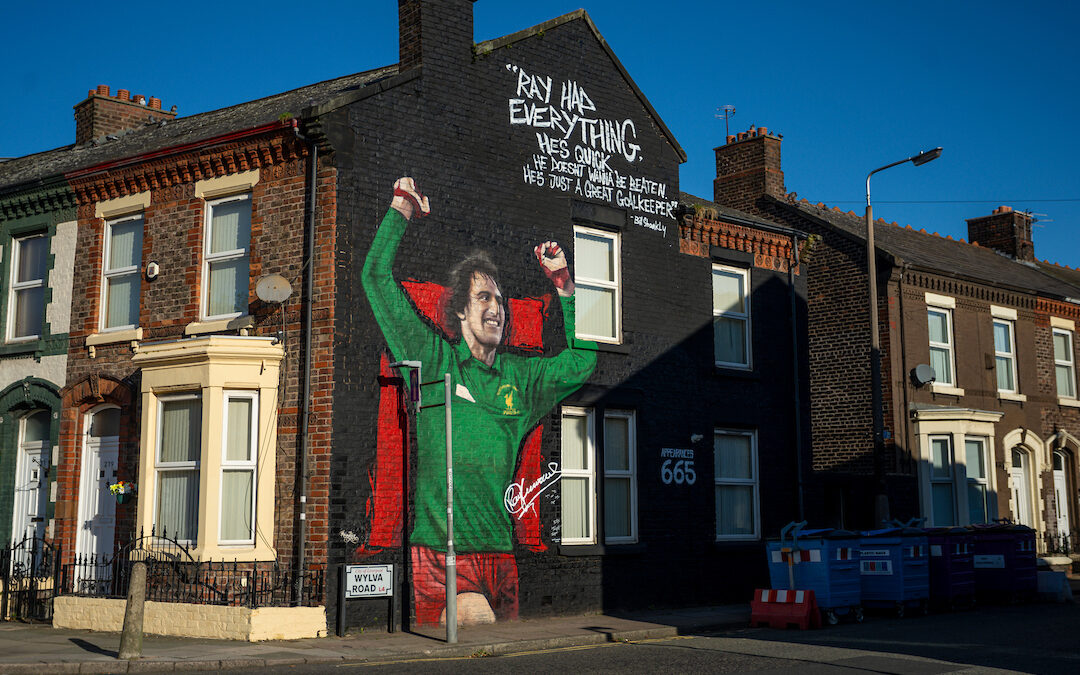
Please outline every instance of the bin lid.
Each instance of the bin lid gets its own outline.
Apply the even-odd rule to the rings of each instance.
[[[814,530],[804,530],[800,533],[800,537],[805,537],[809,536],[830,539],[846,539],[857,538],[858,534],[854,532],[842,529],[832,528],[823,528]]]
[[[930,536],[964,536],[972,534],[970,528],[959,526],[942,526],[938,527],[926,528],[925,533]]]
[[[904,528],[890,527],[874,530],[870,530],[862,532],[862,536],[868,538],[879,537],[898,536],[902,534]]]

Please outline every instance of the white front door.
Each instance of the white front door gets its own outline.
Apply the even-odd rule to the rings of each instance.
[[[76,539],[76,554],[84,557],[94,555],[100,560],[113,554],[116,500],[108,487],[117,481],[119,409],[107,408],[97,412],[88,419],[88,431],[85,436],[80,480],[78,529]]]
[[[1012,466],[1010,472],[1010,485],[1015,511],[1013,515],[1017,523],[1034,528],[1032,513],[1030,493],[1029,466],[1027,453],[1013,448],[1012,453]]]
[[[48,473],[51,457],[50,433],[50,412],[41,410],[33,412],[19,420],[19,440],[15,475],[12,530],[12,542],[16,544],[26,537],[44,538],[46,527],[46,509],[48,497]]]
[[[1054,451],[1053,468],[1053,474],[1055,497],[1055,503],[1057,515],[1057,532],[1059,537],[1070,536],[1069,508],[1070,508],[1065,469],[1067,465],[1064,453]]]

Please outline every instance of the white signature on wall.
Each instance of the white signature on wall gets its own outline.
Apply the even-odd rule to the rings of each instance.
[[[508,512],[516,518],[520,518],[533,509],[537,498],[546,490],[557,482],[561,476],[561,471],[557,462],[550,462],[547,466],[548,470],[541,474],[538,478],[527,485],[523,479],[509,485],[504,494],[504,503]]]

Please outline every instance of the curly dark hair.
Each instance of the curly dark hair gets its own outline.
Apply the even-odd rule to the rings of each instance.
[[[444,321],[446,329],[454,334],[458,332],[457,313],[464,313],[469,300],[469,294],[473,277],[477,274],[489,277],[497,287],[501,287],[498,278],[498,270],[487,252],[478,250],[472,252],[454,266],[450,271],[448,289],[443,301]]]

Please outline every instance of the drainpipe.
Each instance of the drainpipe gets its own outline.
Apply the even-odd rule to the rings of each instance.
[[[801,409],[799,342],[798,336],[797,309],[794,268],[799,264],[800,260],[797,236],[792,236],[793,252],[794,260],[789,260],[788,281],[789,286],[793,372],[792,378],[794,395],[794,431],[796,452],[798,521],[804,521],[803,464],[802,454],[803,450],[802,431],[803,417]]]
[[[315,225],[317,181],[318,145],[300,133],[296,119],[292,123],[296,137],[307,144],[310,150],[309,161],[309,193],[306,216],[307,242],[303,265],[305,269],[304,294],[306,301],[304,308],[303,352],[304,356],[300,414],[301,420],[300,429],[301,441],[298,537],[295,603],[300,604],[303,572],[306,559],[307,522],[306,513],[308,486],[308,460],[310,445],[309,420],[310,408],[312,329],[314,274]]]
[[[916,480],[918,480],[917,456],[912,445],[910,408],[911,402],[911,388],[910,373],[908,367],[906,333],[906,319],[904,311],[904,286],[910,265],[905,262],[902,267],[900,277],[897,284],[897,289],[899,320],[901,368],[901,377],[903,397],[903,409],[899,411],[894,410],[894,420],[898,419],[903,426],[905,450],[911,461],[916,463]],[[921,511],[921,506],[916,512]]]

